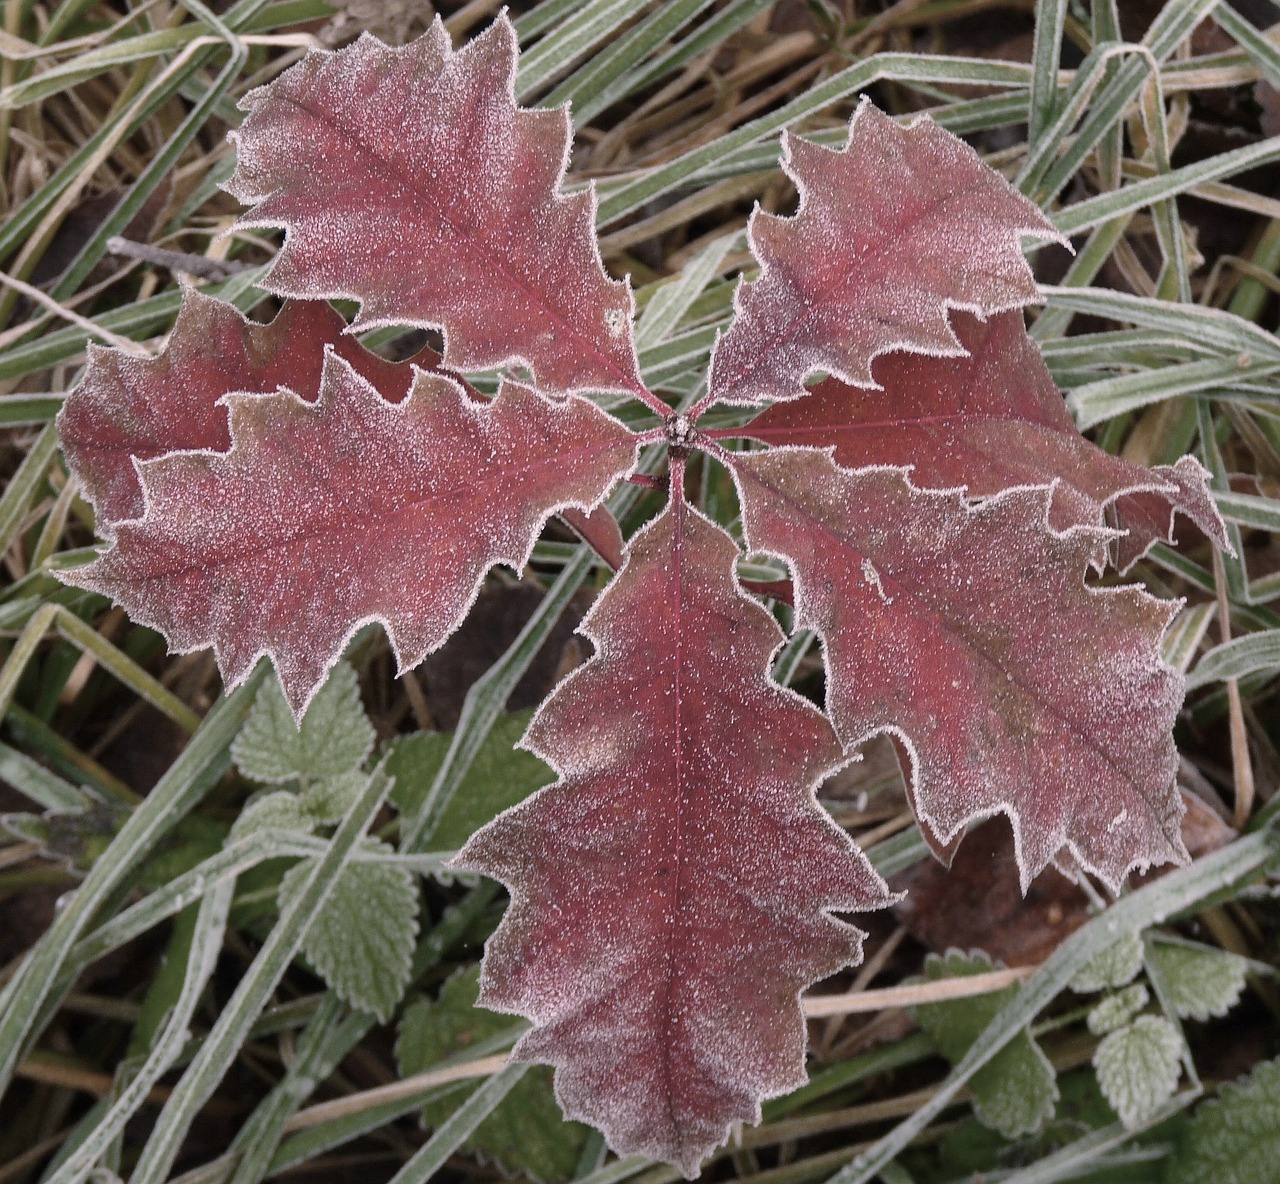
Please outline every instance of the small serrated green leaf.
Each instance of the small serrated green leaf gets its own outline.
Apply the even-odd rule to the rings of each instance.
[[[1199,1106],[1168,1164],[1167,1184],[1272,1184],[1280,1158],[1280,1059],[1259,1064],[1247,1079],[1225,1086],[1216,1099]]]
[[[311,834],[316,821],[303,807],[297,795],[287,791],[275,791],[258,796],[249,802],[233,826],[229,836],[229,841],[241,839],[260,831],[270,829],[298,831]]]
[[[466,1148],[492,1157],[507,1172],[522,1173],[543,1184],[567,1180],[573,1175],[590,1129],[563,1119],[554,1097],[550,1069],[535,1065],[470,1137]],[[519,1020],[475,1007],[478,990],[478,967],[462,968],[443,984],[438,1000],[419,999],[407,1007],[402,1017],[396,1050],[402,1074],[408,1075],[430,1069],[446,1057],[505,1031]],[[468,1097],[474,1086],[424,1107],[423,1120],[428,1127],[437,1127]]]
[[[418,926],[418,890],[412,874],[402,867],[381,863],[353,861],[343,867],[331,894],[303,940],[303,954],[338,996],[355,1008],[372,1014],[385,1023],[407,987]],[[302,860],[285,874],[279,889],[278,903],[283,911],[305,883],[312,860]],[[367,839],[364,848],[389,852],[385,843]]]
[[[524,733],[532,713],[527,711],[500,715],[457,790],[449,800],[432,832],[423,838],[422,849],[451,850],[459,849],[476,830],[505,810],[556,779],[553,772],[542,760],[515,746]],[[429,790],[450,746],[452,734],[422,732],[396,739],[390,747],[386,768],[395,781],[391,799],[406,815],[414,815]]]
[[[1149,993],[1144,984],[1134,983],[1117,993],[1104,998],[1088,1013],[1087,1024],[1089,1031],[1095,1035],[1102,1036],[1115,1031],[1129,1022],[1149,1001]]]
[[[1058,1094],[1053,1067],[1029,1033],[1022,1032],[971,1078],[970,1087],[974,1096],[974,1115],[985,1125],[1011,1139],[1038,1131],[1054,1113]],[[1003,990],[973,997],[929,1003],[915,1008],[916,1018],[941,1053],[954,1064],[960,1060],[998,1012],[1020,989],[1015,985]],[[925,962],[925,978],[931,981],[990,972],[991,960],[981,952],[966,954],[952,949],[942,959],[932,955]]]
[[[354,802],[367,782],[367,775],[357,769],[309,784],[299,797],[301,806],[317,824],[329,824],[339,821]]]
[[[1175,1026],[1163,1016],[1144,1015],[1106,1036],[1096,1050],[1093,1060],[1102,1092],[1126,1128],[1134,1128],[1173,1094],[1179,1077],[1182,1040]]]
[[[1166,1003],[1179,1017],[1200,1020],[1224,1016],[1238,1000],[1244,988],[1247,965],[1245,959],[1225,951],[1206,946],[1194,946],[1155,940],[1148,951]]]
[[[356,674],[348,663],[338,663],[309,706],[299,728],[275,677],[263,683],[249,716],[232,746],[232,757],[243,774],[256,781],[277,783],[299,778],[307,783],[344,774],[359,767],[372,750],[376,735],[361,705]]]
[[[1076,993],[1088,993],[1125,986],[1132,981],[1141,970],[1144,950],[1140,933],[1132,933],[1124,936],[1096,956],[1072,978],[1069,985]]]

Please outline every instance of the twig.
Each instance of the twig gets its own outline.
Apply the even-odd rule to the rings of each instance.
[[[1252,812],[1255,795],[1255,784],[1249,751],[1241,698],[1237,678],[1227,678],[1226,683],[1235,798],[1234,803],[1233,824],[1237,830],[1243,829]],[[1225,644],[1230,640],[1230,607],[1227,594],[1224,562],[1220,550],[1213,548],[1213,561],[1217,600],[1220,643]]]
[[[415,1075],[390,1084],[356,1093],[298,1111],[284,1126],[285,1133],[309,1128],[354,1113],[360,1113],[383,1104],[405,1100],[433,1087],[471,1078],[492,1075],[508,1065],[508,1055],[501,1054]]]
[[[212,259],[198,254],[174,251],[118,236],[108,239],[107,248],[111,254],[211,280],[220,280],[247,269],[250,265],[240,261]]]
[[[804,1014],[809,1018],[875,1011],[893,1007],[905,1007],[990,993],[1016,984],[1031,976],[1038,967],[1030,966],[997,970],[988,973],[870,991],[808,998],[803,1001]]]

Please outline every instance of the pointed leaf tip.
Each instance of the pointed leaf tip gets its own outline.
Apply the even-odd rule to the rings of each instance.
[[[759,1121],[759,1102],[804,1082],[805,1030],[798,995],[807,985],[860,958],[861,935],[830,912],[874,909],[890,902],[889,892],[866,860],[816,803],[813,786],[846,759],[828,722],[813,706],[769,679],[769,661],[783,637],[767,611],[739,591],[733,572],[739,548],[722,529],[679,501],[633,539],[627,563],[582,626],[598,647],[594,658],[560,686],[534,719],[524,744],[560,771],[560,780],[497,818],[463,848],[456,865],[498,878],[511,888],[513,904],[486,950],[481,1003],[495,1010],[526,1015],[536,1025],[515,1050],[523,1058],[555,1064],[557,1093],[568,1115],[598,1125],[618,1154],[641,1153],[673,1163],[691,1177],[736,1121]]]
[[[226,453],[175,453],[140,466],[147,507],[145,517],[119,525],[115,545],[93,564],[69,574],[68,581],[112,596],[138,621],[162,631],[176,653],[214,646],[225,680],[237,685],[263,653],[273,658],[295,717],[302,712],[354,631],[369,621],[384,624],[403,669],[417,664],[458,626],[491,565],[522,567],[546,518],[567,504],[589,509],[634,465],[635,435],[581,397],[555,402],[518,383],[505,383],[493,403],[477,403],[448,377],[419,370],[408,397],[390,404],[345,361],[330,353],[315,405],[288,393],[228,397],[232,448]]]
[[[390,48],[368,35],[338,52],[314,51],[277,79],[241,100],[249,114],[237,133],[238,167],[226,188],[252,208],[240,225],[285,227],[287,240],[265,286],[284,295],[353,297],[363,305],[358,325],[410,324],[443,328],[446,365],[464,372],[519,361],[528,364],[544,392],[642,388],[630,324],[635,304],[628,284],[607,277],[594,235],[595,191],[561,194],[572,131],[568,111],[519,108],[512,91],[518,49],[514,30],[504,14],[484,33],[456,52],[439,17],[424,36],[404,47]]]
[[[897,732],[911,751],[915,806],[941,841],[947,842],[972,821],[1003,811],[1013,824],[1023,888],[1065,847],[1116,891],[1129,869],[1188,859],[1181,837],[1172,725],[1182,698],[1183,678],[1161,658],[1160,640],[1179,603],[1159,601],[1136,587],[1092,588],[1082,578],[1106,532],[1084,527],[1060,535],[1047,528],[1048,488],[1016,489],[975,505],[957,491],[918,490],[900,468],[841,469],[824,453],[787,448],[737,456],[735,470],[750,547],[782,557],[795,571],[797,623],[815,628],[825,637],[829,711],[840,737],[851,746],[882,730]]]
[[[856,388],[833,377],[821,381],[805,399],[775,404],[753,419],[744,432],[773,446],[798,445],[831,449],[835,461],[845,469],[881,465],[911,467],[913,484],[938,490],[964,486],[970,497],[987,497],[1019,485],[1055,485],[1049,523],[1060,532],[1076,525],[1099,525],[1107,513],[1125,533],[1112,543],[1118,568],[1126,571],[1158,538],[1171,539],[1173,512],[1186,514],[1220,546],[1231,547],[1206,482],[1209,474],[1193,457],[1184,457],[1175,465],[1151,469],[1105,452],[1079,433],[1034,341],[1027,334],[1020,309],[996,314],[985,321],[958,309],[950,319],[964,356],[938,358],[903,352],[879,356],[872,365],[877,388]]]
[[[758,279],[741,285],[734,302],[738,315],[713,352],[708,399],[732,404],[802,397],[805,377],[821,369],[856,386],[874,386],[871,361],[894,349],[947,357],[964,353],[948,322],[948,311],[958,307],[985,316],[1037,301],[1039,291],[1019,245],[1023,236],[1066,242],[1043,213],[978,158],[972,148],[922,115],[905,128],[864,100],[852,119],[846,148],[835,151],[786,135],[783,166],[800,191],[800,208],[790,219],[756,211],[750,225],[751,246],[763,269]]]

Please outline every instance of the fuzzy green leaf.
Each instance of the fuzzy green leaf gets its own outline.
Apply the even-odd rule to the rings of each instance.
[[[1030,1035],[1023,1031],[971,1078],[975,1117],[1010,1140],[1036,1131],[1054,1114],[1058,1093],[1053,1067]],[[1000,991],[962,999],[927,1004],[914,1009],[918,1021],[942,1054],[954,1064],[960,1061],[985,1027],[1020,988],[1013,986]],[[925,962],[925,978],[930,981],[989,972],[993,968],[990,959],[979,951],[967,954],[952,949],[943,959],[932,955]]]
[[[418,891],[412,875],[402,867],[369,862],[350,862],[344,867],[328,900],[308,931],[302,947],[307,960],[344,1002],[387,1021],[407,986],[418,925]],[[288,871],[279,886],[279,903],[282,911],[304,886],[312,860],[303,860]],[[391,849],[376,840],[366,840],[366,847],[387,852]]]
[[[1182,1040],[1175,1026],[1163,1016],[1145,1015],[1106,1036],[1096,1050],[1093,1061],[1103,1094],[1126,1127],[1135,1127],[1172,1095],[1179,1079]]]
[[[1143,950],[1141,935],[1134,932],[1123,937],[1097,955],[1070,980],[1071,989],[1079,993],[1087,993],[1125,986],[1134,979],[1142,968]]]
[[[358,767],[371,752],[376,736],[361,704],[355,671],[345,662],[335,666],[298,726],[275,677],[262,685],[246,723],[232,746],[232,757],[243,774],[256,781],[277,783],[299,778],[307,783],[344,774]]]
[[[300,796],[301,806],[317,824],[331,824],[340,820],[357,798],[367,781],[367,775],[356,769],[308,785]]]
[[[524,733],[532,713],[527,711],[500,715],[463,779],[445,806],[433,831],[422,839],[423,849],[454,850],[462,847],[475,831],[505,810],[554,780],[554,773],[542,760],[515,746]],[[430,790],[452,740],[451,733],[422,732],[396,739],[390,747],[386,768],[395,781],[391,799],[406,815],[414,815]]]
[[[1165,942],[1153,942],[1148,952],[1163,991],[1165,1001],[1179,1017],[1200,1020],[1224,1016],[1239,999],[1245,984],[1246,963],[1244,959],[1225,951],[1203,946],[1189,946]]]
[[[1200,1106],[1168,1165],[1167,1184],[1272,1184],[1280,1157],[1280,1059],[1261,1063],[1246,1080],[1225,1086],[1217,1099]]]
[[[1143,984],[1135,982],[1121,991],[1100,1001],[1088,1014],[1087,1025],[1092,1034],[1102,1036],[1117,1030],[1128,1023],[1149,1001],[1149,992]]]
[[[535,1065],[468,1140],[467,1148],[493,1158],[507,1173],[523,1173],[544,1184],[566,1180],[574,1174],[589,1128],[563,1119],[554,1096],[549,1068]],[[445,1057],[506,1031],[520,1020],[474,1007],[478,991],[478,967],[459,970],[442,986],[438,1000],[418,999],[404,1010],[396,1049],[402,1075],[429,1070]],[[454,1092],[449,1098],[426,1105],[422,1119],[428,1127],[438,1127],[476,1087],[468,1086],[465,1091]]]
[[[310,834],[317,820],[303,806],[297,795],[287,791],[275,791],[256,797],[246,806],[233,826],[228,840],[242,839],[261,830],[274,829],[299,831]]]

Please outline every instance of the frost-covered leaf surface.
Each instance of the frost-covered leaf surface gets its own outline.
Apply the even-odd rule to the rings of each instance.
[[[457,788],[444,807],[435,826],[420,840],[425,849],[446,851],[457,850],[484,824],[556,778],[546,764],[533,754],[515,747],[528,725],[532,713],[527,711],[500,715]],[[453,739],[450,733],[422,732],[394,739],[388,750],[386,772],[396,780],[391,798],[406,816],[415,814],[428,794]]]
[[[1181,1068],[1182,1039],[1173,1024],[1162,1016],[1145,1015],[1106,1036],[1095,1051],[1094,1064],[1103,1094],[1126,1127],[1136,1127],[1172,1095],[1176,1087]]]
[[[347,1003],[386,1022],[403,994],[410,975],[411,960],[418,929],[418,890],[413,875],[402,867],[381,863],[352,861],[344,866],[332,891],[304,939],[303,954],[330,987]],[[282,911],[303,888],[312,862],[304,859],[287,872],[279,887],[279,901]],[[369,848],[389,853],[387,845],[372,839],[364,841]]]
[[[1182,696],[1182,678],[1161,658],[1160,637],[1178,607],[1132,587],[1089,589],[1083,577],[1102,535],[1088,527],[1057,535],[1045,527],[1048,489],[1015,489],[974,506],[955,492],[917,490],[901,469],[842,470],[823,453],[788,448],[742,455],[733,462],[750,548],[784,557],[796,575],[797,626],[815,627],[825,638],[829,712],[840,736],[850,746],[884,729],[901,734],[911,750],[917,809],[941,840],[948,841],[968,822],[1002,810],[1012,821],[1023,887],[1065,847],[1115,889],[1130,868],[1187,859],[1179,828],[1183,807],[1175,785],[1176,753],[1170,730]]]
[[[1089,1031],[1095,1035],[1103,1036],[1118,1029],[1128,1023],[1149,1002],[1150,994],[1143,983],[1133,983],[1122,990],[1103,999],[1088,1013],[1087,1024]]]
[[[1075,974],[1069,984],[1072,990],[1081,993],[1086,993],[1124,986],[1133,980],[1143,968],[1143,941],[1140,933],[1128,933],[1100,952]]]
[[[254,705],[232,747],[232,757],[242,773],[255,781],[278,783],[297,778],[307,784],[353,772],[372,751],[376,734],[362,707],[356,673],[347,662],[339,662],[311,702],[300,724],[296,721],[276,679],[266,678],[257,694]]]
[[[226,454],[175,453],[140,467],[148,505],[146,517],[120,525],[113,549],[69,579],[119,600],[135,620],[159,629],[178,653],[214,645],[224,678],[232,686],[245,678],[260,654],[271,655],[293,711],[303,710],[355,629],[371,620],[384,623],[402,668],[412,667],[447,638],[467,611],[488,568],[499,562],[521,569],[546,518],[562,505],[593,506],[634,463],[634,437],[624,426],[579,397],[555,403],[522,384],[505,382],[493,402],[478,403],[444,375],[419,371],[409,396],[393,405],[341,359],[330,353],[314,406],[288,393],[229,398],[232,447]]]
[[[563,1120],[555,1100],[550,1069],[539,1066],[530,1070],[468,1139],[466,1146],[496,1161],[509,1174],[522,1173],[543,1184],[568,1180],[574,1173],[589,1130],[581,1124]],[[475,1006],[479,987],[479,967],[460,969],[442,985],[437,999],[420,998],[407,1006],[400,1023],[396,1052],[403,1076],[433,1069],[443,1060],[509,1030],[518,1020]],[[424,1125],[435,1129],[478,1087],[469,1084],[422,1108]]]
[[[1244,989],[1247,964],[1245,959],[1229,952],[1205,946],[1194,946],[1157,941],[1151,943],[1147,954],[1159,979],[1164,1001],[1178,1016],[1202,1021],[1223,1016],[1235,1005]]]
[[[974,1114],[987,1126],[1011,1140],[1038,1131],[1053,1115],[1058,1097],[1054,1070],[1047,1057],[1028,1033],[1022,1031],[968,1082],[974,1096]],[[931,1003],[914,1009],[918,1021],[939,1051],[953,1064],[959,1062],[989,1023],[1020,988],[1014,987],[968,998]],[[984,953],[966,954],[953,950],[944,957],[929,955],[924,968],[926,980],[931,981],[990,972],[993,964]]]
[[[1169,1164],[1166,1184],[1273,1184],[1280,1159],[1280,1059],[1261,1063],[1247,1079],[1224,1086],[1218,1097],[1199,1106]]]
[[[516,1056],[555,1064],[557,1094],[568,1115],[598,1125],[615,1151],[667,1159],[692,1176],[735,1121],[758,1122],[760,1101],[803,1083],[805,1032],[798,996],[807,984],[859,959],[861,935],[829,911],[872,909],[888,900],[883,881],[814,800],[814,784],[846,759],[829,724],[809,703],[771,682],[767,671],[782,634],[766,610],[740,593],[733,575],[738,548],[728,534],[677,499],[633,540],[627,564],[583,624],[597,655],[559,687],[534,720],[524,743],[561,773],[560,780],[495,820],[466,846],[454,865],[494,876],[511,888],[512,905],[485,952],[481,1005],[530,1017],[536,1026],[517,1045]]]
[[[802,196],[796,216],[787,219],[756,210],[750,225],[750,243],[762,267],[760,278],[738,289],[735,320],[714,351],[709,381],[712,400],[737,403],[798,398],[807,376],[819,369],[858,386],[873,385],[872,359],[895,349],[944,356],[963,352],[948,322],[948,310],[959,307],[984,315],[1020,307],[1038,299],[1037,286],[1021,253],[1020,238],[1060,239],[1055,228],[1036,207],[980,161],[973,149],[923,115],[904,128],[865,101],[852,119],[846,148],[836,152],[786,134],[782,162]]]
[[[286,227],[286,243],[264,286],[295,297],[351,297],[363,303],[358,325],[389,323],[443,327],[448,367],[474,371],[517,360],[528,363],[543,391],[640,387],[631,324],[633,301],[628,285],[606,276],[594,236],[595,193],[559,194],[572,129],[568,112],[520,109],[512,94],[517,38],[504,13],[488,30],[455,53],[439,19],[421,39],[397,49],[368,36],[335,53],[312,53],[276,80],[241,100],[249,114],[236,134],[238,167],[226,188],[253,208],[241,225]]]
[[[1059,532],[1077,524],[1101,524],[1104,507],[1116,502],[1121,525],[1134,531],[1133,537],[1117,541],[1122,568],[1130,566],[1158,538],[1168,538],[1174,508],[1187,513],[1223,546],[1228,539],[1206,485],[1208,473],[1192,458],[1151,470],[1103,451],[1079,433],[1034,343],[1024,330],[1021,310],[999,314],[984,322],[959,310],[952,315],[952,326],[968,356],[939,358],[899,352],[878,358],[872,367],[877,389],[857,388],[832,377],[820,382],[806,400],[773,405],[749,424],[746,433],[769,444],[832,447],[835,461],[846,469],[877,465],[912,466],[912,482],[927,489],[965,486],[970,497],[988,496],[1018,485],[1056,484],[1049,521]]]
[[[1185,515],[1224,552],[1234,554],[1226,528],[1207,483],[1209,474],[1193,456],[1181,457],[1174,465],[1155,466],[1150,472],[1173,489],[1173,493],[1146,491],[1131,493],[1118,499],[1114,508],[1115,526],[1124,532],[1114,543],[1116,566],[1124,572],[1141,558],[1156,541],[1173,541],[1177,513]]]
[[[369,352],[344,332],[347,322],[325,302],[287,301],[275,319],[265,326],[248,320],[232,305],[187,289],[166,349],[156,358],[139,358],[117,350],[90,345],[85,376],[69,396],[58,420],[60,439],[70,465],[80,479],[86,497],[95,505],[99,532],[109,537],[118,522],[143,515],[143,492],[133,462],[181,450],[225,451],[230,445],[226,407],[218,402],[229,392],[266,393],[284,387],[311,401],[318,393],[327,344],[377,386],[385,398],[397,400],[407,392],[412,373],[408,364],[388,362]]]
[[[296,794],[288,791],[274,791],[255,798],[242,810],[231,830],[229,841],[245,838],[257,832],[270,829],[291,830],[310,833],[317,821],[303,805]]]
[[[298,797],[302,806],[317,824],[330,824],[338,822],[355,802],[367,779],[365,774],[358,768],[309,783]]]

